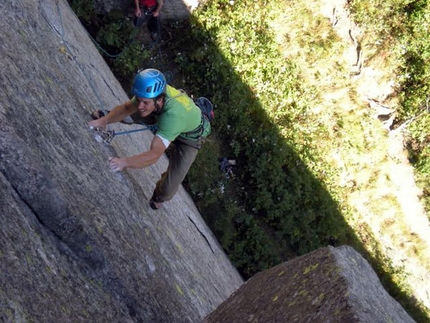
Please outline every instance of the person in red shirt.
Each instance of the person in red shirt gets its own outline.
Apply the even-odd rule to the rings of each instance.
[[[135,15],[134,26],[139,27],[146,22],[147,28],[150,34],[152,40],[155,42],[159,40],[159,17],[160,11],[163,5],[163,0],[135,0]]]

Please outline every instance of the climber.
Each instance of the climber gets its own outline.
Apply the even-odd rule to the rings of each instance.
[[[148,31],[153,42],[158,42],[160,34],[159,26],[160,22],[159,21],[159,17],[160,11],[163,5],[163,0],[134,0],[135,4],[135,18],[134,23],[135,27],[139,27],[143,24],[146,23]]]
[[[201,110],[185,93],[166,84],[165,75],[156,69],[145,69],[139,71],[135,77],[132,87],[132,99],[116,107],[110,112],[99,118],[89,122],[90,127],[104,129],[108,124],[122,121],[125,117],[130,116],[138,123],[144,122],[150,124],[156,123],[157,128],[149,150],[135,156],[120,158],[109,158],[110,167],[115,173],[127,168],[143,168],[155,164],[169,146],[169,164],[167,169],[162,175],[156,186],[150,201],[151,209],[159,209],[162,203],[171,199],[182,182],[195,159],[202,143],[202,139],[210,133],[210,123],[206,122]]]

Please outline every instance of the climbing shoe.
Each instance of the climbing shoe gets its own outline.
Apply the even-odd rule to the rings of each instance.
[[[156,210],[160,208],[163,202],[155,202],[152,198],[150,201],[150,207],[154,210]]]
[[[158,210],[160,208],[164,201],[160,199],[156,194],[155,196],[155,191],[154,193],[149,201],[149,206],[154,210]]]

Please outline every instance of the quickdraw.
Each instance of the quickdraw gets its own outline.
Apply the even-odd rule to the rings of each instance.
[[[147,126],[143,128],[126,131],[119,132],[115,132],[115,130],[104,130],[101,128],[94,128],[95,134],[95,140],[98,142],[102,142],[108,145],[110,145],[115,136],[130,134],[131,133],[144,131],[149,130],[154,133],[156,130],[156,126],[154,125],[152,126]]]
[[[102,143],[102,142],[108,145],[111,143],[115,136],[115,131],[113,130],[104,130],[100,128],[96,128],[94,129],[95,133],[94,137],[96,141]]]

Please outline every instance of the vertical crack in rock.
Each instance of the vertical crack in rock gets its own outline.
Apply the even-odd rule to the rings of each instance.
[[[49,174],[28,147],[24,140],[10,130],[5,130],[6,126],[3,124],[0,130],[1,135],[0,140],[0,150],[1,162],[0,169],[20,197],[28,206],[33,212],[41,224],[47,228],[57,237],[68,245],[78,256],[86,261],[94,269],[99,268],[103,265],[103,261],[98,254],[86,251],[84,246],[92,242],[84,230],[82,222],[71,214],[65,200],[56,189],[55,185]]]
[[[194,221],[190,216],[187,216],[189,219],[193,224],[196,228],[197,230],[206,241],[212,252],[213,253],[215,253],[208,239],[205,235],[199,228]]]
[[[123,284],[117,273],[113,270],[98,246],[98,242],[91,238],[84,229],[84,222],[71,213],[67,201],[58,191],[53,180],[43,165],[27,146],[26,142],[10,129],[3,122],[0,126],[0,170],[22,201],[27,205],[41,225],[48,229],[59,241],[63,243],[72,251],[73,255],[82,260],[84,265],[81,269],[88,275],[94,278],[101,277],[109,283],[105,285],[109,292],[125,303],[131,317],[148,317],[148,313],[142,315],[142,311],[151,310],[139,304],[135,298],[127,292],[127,288]]]

